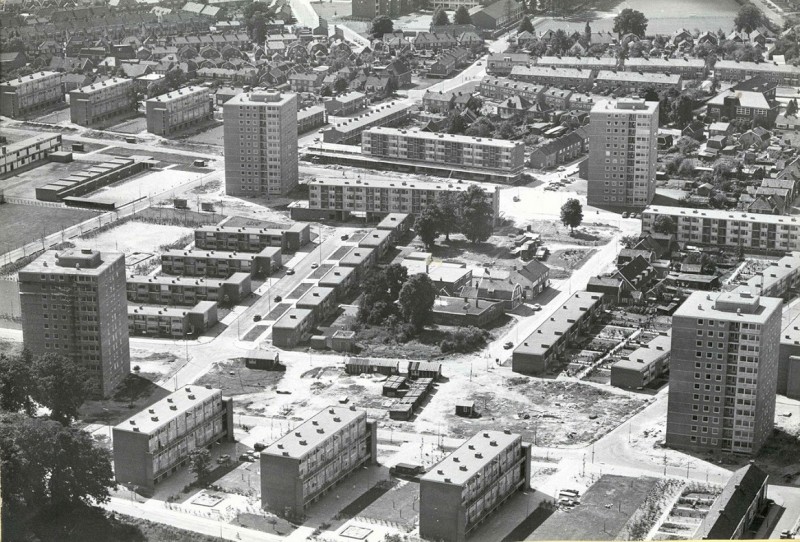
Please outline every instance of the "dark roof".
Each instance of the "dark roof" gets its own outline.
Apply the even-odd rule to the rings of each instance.
[[[747,511],[761,488],[767,481],[768,475],[753,463],[736,471],[717,499],[716,499],[695,535],[696,539],[731,539]]]
[[[641,256],[637,256],[626,264],[618,269],[618,273],[627,281],[632,284],[635,279],[642,273],[652,266]]]
[[[545,274],[549,272],[550,268],[546,265],[536,260],[532,260],[520,268],[517,272],[520,275],[529,282],[535,282],[541,278]]]

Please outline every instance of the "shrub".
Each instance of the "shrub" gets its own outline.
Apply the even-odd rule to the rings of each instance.
[[[451,352],[458,353],[466,353],[473,352],[483,347],[491,335],[485,330],[471,326],[467,328],[460,328],[453,332],[448,333],[446,338],[441,342],[440,346],[442,353],[447,353]]]

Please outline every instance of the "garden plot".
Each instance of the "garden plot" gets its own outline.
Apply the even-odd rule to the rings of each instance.
[[[655,531],[652,539],[660,540],[691,539],[706,516],[715,499],[720,495],[722,488],[715,485],[693,483],[685,487],[667,515]]]

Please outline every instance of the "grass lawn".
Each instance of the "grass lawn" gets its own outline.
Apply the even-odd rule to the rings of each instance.
[[[354,514],[364,518],[380,520],[400,525],[404,528],[412,528],[418,516],[416,503],[419,498],[419,483],[408,482],[401,486],[385,490],[369,505]],[[346,509],[341,511],[344,513]]]
[[[99,213],[92,211],[67,208],[56,208],[6,203],[0,206],[0,231],[2,235],[0,239],[0,251],[4,253],[22,246],[33,241],[40,240],[43,234],[48,235],[67,227],[72,226],[95,216]]]

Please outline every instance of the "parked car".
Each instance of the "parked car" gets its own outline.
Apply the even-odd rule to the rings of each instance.
[[[274,297],[274,302],[281,302],[282,300],[282,296],[278,295]]]
[[[265,449],[266,447],[265,443],[257,442],[254,445],[254,449],[259,452]]]
[[[319,266],[319,264],[317,263],[313,263],[311,266],[312,269],[317,269]]]
[[[513,348],[513,342],[511,341],[507,341],[503,346],[503,348],[507,350]]]
[[[538,311],[542,309],[542,306],[539,304],[534,304],[532,307],[532,308],[534,311]]]
[[[229,454],[225,454],[220,456],[217,458],[217,463],[220,464],[225,464],[229,462],[231,458]]]
[[[286,274],[287,275],[293,275],[295,274],[295,270],[290,268],[291,269],[287,269]]]
[[[262,316],[257,314],[253,316],[253,320],[254,322],[258,322],[262,320]]]
[[[627,212],[623,212],[622,214],[622,218],[627,218],[629,217],[629,213]]]
[[[239,461],[244,462],[253,462],[254,460],[250,455],[245,453],[246,454],[241,454],[239,457]]]

